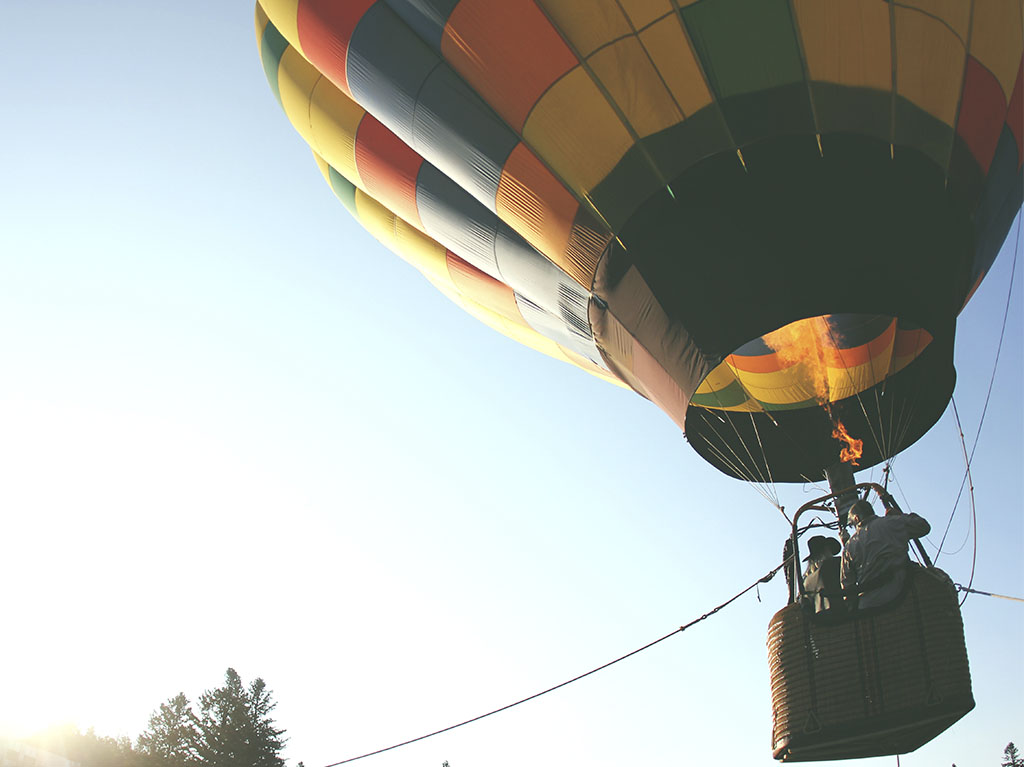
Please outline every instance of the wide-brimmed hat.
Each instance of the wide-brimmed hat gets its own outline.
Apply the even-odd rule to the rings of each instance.
[[[805,561],[825,553],[831,556],[836,555],[840,552],[841,548],[840,542],[837,539],[824,536],[813,536],[808,542],[809,555],[803,559]]]

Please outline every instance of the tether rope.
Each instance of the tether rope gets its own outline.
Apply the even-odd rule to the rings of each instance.
[[[963,586],[959,584],[954,584],[958,592],[965,592],[999,598],[1024,603],[1024,598],[1017,597],[993,593],[979,590]]]
[[[507,705],[448,727],[377,750],[329,764],[324,767],[336,767],[403,747],[481,720],[535,699],[592,675],[654,646],[676,635],[709,618],[747,593],[755,588],[761,583],[769,580],[789,562],[785,561],[768,573],[729,599],[695,619],[664,636],[600,666],[547,689]]]

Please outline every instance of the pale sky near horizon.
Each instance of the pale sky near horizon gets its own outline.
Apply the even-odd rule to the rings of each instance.
[[[547,688],[663,636],[732,596],[778,564],[787,525],[753,490],[703,464],[667,417],[641,398],[508,341],[466,315],[360,228],[334,198],[264,81],[248,2],[170,4],[12,0],[4,6],[9,33],[0,54],[7,76],[0,156],[0,538],[1,542],[0,732],[20,733],[60,721],[136,737],[157,705],[181,690],[193,700],[234,666],[246,681],[261,675],[275,693],[289,763],[317,767],[448,726]],[[770,705],[764,632],[785,597],[781,576],[700,625],[604,672],[485,721],[359,763],[377,766],[453,767],[770,764]],[[1018,261],[1004,342],[972,472],[978,521],[975,588],[1024,597],[1024,418],[1022,414],[1024,266]],[[977,709],[901,765],[995,766],[1007,741],[1024,742],[1024,604],[972,595],[963,608]],[[1020,226],[1016,222],[996,265],[963,314],[958,329],[956,402],[970,449],[986,402]],[[933,556],[963,477],[964,461],[952,411],[894,463],[896,496],[939,528],[926,541]],[[973,537],[964,495],[938,562],[960,584],[971,578]],[[815,489],[796,485],[778,491],[788,510],[814,496]]]

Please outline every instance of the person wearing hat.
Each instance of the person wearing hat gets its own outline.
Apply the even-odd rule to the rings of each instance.
[[[837,609],[841,604],[840,591],[840,561],[838,557],[841,547],[838,540],[824,536],[814,536],[808,542],[809,554],[804,561],[809,563],[803,577],[803,589],[814,605],[815,614]]]
[[[853,503],[848,512],[848,524],[856,527],[846,544],[841,561],[841,583],[844,591],[858,593],[858,609],[878,607],[887,604],[899,596],[906,582],[907,570],[911,564],[909,556],[909,541],[930,533],[930,525],[924,518],[912,513],[892,513],[882,517],[876,516],[869,502],[862,500]]]

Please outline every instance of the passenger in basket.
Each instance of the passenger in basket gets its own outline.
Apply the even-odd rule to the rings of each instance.
[[[846,544],[842,557],[841,578],[842,588],[849,593],[857,593],[859,597],[858,609],[878,607],[890,602],[900,594],[905,583],[910,562],[908,550],[910,540],[926,535],[930,532],[930,524],[920,515],[897,513],[877,518],[869,502],[861,500],[852,505],[848,513],[849,524],[857,527]]]
[[[809,555],[805,559],[809,564],[803,576],[803,588],[814,606],[815,613],[821,613],[838,609],[843,605],[840,595],[840,561],[838,557],[841,547],[838,540],[823,536],[814,536],[808,541]]]

